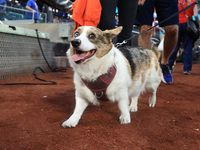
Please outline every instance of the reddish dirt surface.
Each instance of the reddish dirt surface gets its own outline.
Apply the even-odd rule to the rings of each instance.
[[[73,112],[75,103],[73,79],[73,72],[71,68],[67,68],[67,72],[41,73],[39,77],[49,80],[56,81],[58,85],[20,85],[4,86],[0,85],[0,134],[0,150],[69,150],[80,150],[84,149],[91,150],[111,150],[109,149],[118,150],[200,150],[200,65],[194,63],[191,75],[183,75],[182,64],[177,64],[175,68],[175,73],[173,73],[174,81],[173,85],[168,85],[161,83],[157,93],[157,103],[155,108],[148,108],[148,93],[142,95],[139,100],[138,108],[138,112],[131,114],[132,123],[126,125],[122,125],[118,122],[119,112],[116,103],[101,101],[101,106],[96,106],[90,105],[84,113],[77,127],[65,129],[61,127],[62,122],[68,118]],[[4,80],[1,80],[0,83],[11,82],[40,82],[31,75],[28,76]]]

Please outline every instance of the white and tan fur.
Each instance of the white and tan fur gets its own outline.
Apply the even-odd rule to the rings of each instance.
[[[89,89],[85,85],[82,80],[83,79],[89,81],[94,81],[101,75],[106,73],[111,66],[116,65],[117,71],[115,76],[113,80],[107,89],[106,94],[110,101],[118,103],[118,107],[120,111],[120,115],[119,120],[121,124],[127,124],[131,122],[130,113],[129,111],[134,112],[138,110],[137,106],[139,95],[147,89],[150,93],[149,104],[150,107],[154,107],[156,103],[156,94],[157,88],[161,81],[162,75],[156,55],[150,50],[139,48],[129,48],[130,52],[135,56],[133,58],[134,66],[132,69],[127,58],[123,55],[121,51],[114,46],[111,41],[113,37],[120,33],[123,27],[121,27],[111,30],[102,31],[98,28],[86,26],[82,26],[77,29],[72,36],[72,40],[77,39],[82,42],[78,48],[78,49],[86,52],[95,49],[96,53],[89,58],[85,59],[78,63],[76,63],[71,59],[74,54],[74,47],[70,43],[70,49],[67,54],[70,64],[74,71],[75,96],[76,102],[75,110],[69,119],[62,123],[62,127],[75,127],[78,123],[84,111],[90,102],[91,103],[98,106],[99,101]],[[131,100],[131,104],[129,106],[129,100]]]

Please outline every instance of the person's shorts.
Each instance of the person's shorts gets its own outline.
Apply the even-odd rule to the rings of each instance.
[[[137,11],[135,22],[134,24],[137,25],[148,25],[152,26],[153,19],[154,7],[155,7],[157,15],[157,21],[158,19],[159,23],[165,19],[178,12],[178,0],[146,0],[146,1],[143,6],[138,6]],[[178,13],[176,16],[166,21],[159,25],[160,26],[162,27],[168,25],[172,25],[179,24],[179,18]]]

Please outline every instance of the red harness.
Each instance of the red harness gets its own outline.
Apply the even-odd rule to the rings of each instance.
[[[106,94],[107,87],[108,87],[114,78],[116,74],[116,72],[117,70],[115,65],[110,68],[109,69],[109,70],[107,74],[104,74],[100,76],[93,82],[88,82],[82,79],[83,83],[88,87],[95,96],[97,99],[102,100],[109,100]]]

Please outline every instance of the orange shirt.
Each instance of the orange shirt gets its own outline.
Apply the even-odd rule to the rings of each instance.
[[[73,3],[71,11],[72,10],[73,11],[72,18],[75,22],[76,24],[74,31],[78,26],[94,26],[96,27],[99,23],[101,15],[101,11],[102,7],[101,8],[100,0],[77,0]]]
[[[180,13],[179,16],[179,23],[186,23],[187,21],[187,17],[185,15],[184,11]],[[195,14],[193,14],[193,9],[195,5],[192,6],[188,9],[185,11],[188,17],[193,18],[191,17]],[[186,4],[182,5],[184,9],[186,6],[187,8],[187,2],[184,3]],[[182,8],[179,2],[179,10],[182,10]],[[191,1],[191,3],[194,3],[196,1],[192,0]],[[179,0],[179,1],[183,4],[183,0]]]

